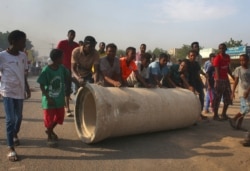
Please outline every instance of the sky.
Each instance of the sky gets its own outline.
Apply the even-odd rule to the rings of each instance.
[[[220,43],[228,41],[232,38],[235,40],[242,40],[243,44],[250,43],[250,24],[249,20],[250,14],[249,10],[250,0],[156,0],[60,0],[0,0],[0,32],[12,31],[17,29],[23,31],[27,34],[27,38],[32,41],[35,50],[39,51],[39,56],[48,56],[51,49],[56,47],[59,41],[67,38],[67,34],[68,30],[72,29],[76,31],[76,36],[75,41],[83,40],[85,36],[91,35],[95,38],[97,42],[114,43],[120,48],[124,50],[131,45],[139,50],[141,42],[147,44],[147,50],[152,50],[159,48],[166,50],[173,48],[181,48],[184,44],[189,45],[194,41],[199,41],[201,46],[205,48],[217,48]]]

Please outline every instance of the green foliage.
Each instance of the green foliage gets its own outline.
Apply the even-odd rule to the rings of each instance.
[[[160,57],[158,56],[162,53],[168,53],[167,50],[163,50],[162,48],[155,48],[152,53],[157,57]]]
[[[9,47],[8,36],[10,32],[6,31],[8,32],[4,33],[0,32],[0,49],[3,49],[4,50],[8,48]],[[26,49],[29,50],[33,47],[32,42],[28,39],[26,39]]]
[[[233,40],[231,37],[230,40],[226,42],[224,42],[228,48],[233,47],[243,46],[242,41],[243,40]]]
[[[189,45],[183,44],[182,48],[176,50],[176,54],[175,55],[176,59],[185,59],[188,54],[189,50],[190,52],[191,46]]]
[[[126,54],[125,50],[119,49],[118,48],[116,55],[116,56],[120,58],[120,57],[124,57]]]

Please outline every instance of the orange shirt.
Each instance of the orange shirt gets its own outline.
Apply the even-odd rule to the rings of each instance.
[[[137,67],[134,61],[135,60],[130,61],[130,62],[128,65],[127,62],[126,57],[122,57],[121,59],[120,57],[120,64],[122,79],[125,80],[129,77],[128,76],[133,72],[131,71],[137,71]]]

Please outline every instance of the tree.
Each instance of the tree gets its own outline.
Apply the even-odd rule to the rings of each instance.
[[[155,48],[152,53],[157,57],[160,57],[158,56],[162,53],[168,53],[167,50],[163,50],[162,48]]]
[[[4,50],[8,48],[9,47],[8,36],[10,32],[6,31],[8,32],[4,33],[0,32],[0,49],[3,49]],[[29,50],[33,47],[32,43],[27,37],[26,42],[26,49]]]
[[[178,59],[185,59],[188,54],[189,50],[190,52],[191,46],[189,45],[183,44],[182,48],[176,50],[175,57]]]
[[[228,48],[233,47],[243,46],[242,41],[243,40],[233,40],[231,37],[230,40],[228,42],[224,42]]]
[[[125,56],[125,51],[121,49],[118,49],[116,54],[118,58],[119,56],[119,58]]]

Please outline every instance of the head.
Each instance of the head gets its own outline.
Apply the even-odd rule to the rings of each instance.
[[[83,42],[83,50],[85,54],[88,54],[94,52],[95,50],[96,43],[97,43],[94,37],[90,36],[86,36]]]
[[[113,43],[111,43],[107,45],[106,48],[106,55],[111,58],[115,58],[117,49],[117,46]]]
[[[75,36],[76,34],[74,30],[69,30],[68,33],[67,38],[68,36],[68,41],[71,42],[73,42],[75,38]]]
[[[103,51],[104,51],[105,47],[105,43],[104,42],[100,42],[99,45],[99,49]]]
[[[190,50],[188,54],[188,57],[191,62],[194,62],[197,55],[197,51],[195,50]]]
[[[178,64],[181,64],[182,60],[183,59],[178,59]]]
[[[83,41],[81,40],[78,42],[79,46],[83,46]]]
[[[213,60],[215,57],[216,56],[215,53],[210,53],[209,55],[209,59],[212,64]]]
[[[142,54],[146,52],[146,43],[145,45],[144,43],[140,45],[140,51]]]
[[[169,58],[168,54],[164,53],[161,53],[159,56],[159,62],[160,66],[165,66],[169,60]]]
[[[191,49],[196,51],[197,53],[198,56],[200,50],[199,43],[200,42],[192,42],[191,47]]]
[[[24,32],[17,30],[15,30],[11,32],[8,36],[9,45],[13,47],[14,48],[19,51],[23,51],[25,48],[26,38],[26,34]]]
[[[142,55],[141,58],[141,62],[142,66],[147,67],[148,67],[149,63],[150,65],[150,60],[152,56],[151,55],[150,53],[146,53]]]
[[[185,72],[187,67],[186,61],[184,60],[182,60],[179,65],[179,67],[178,71],[181,72]]]
[[[219,47],[219,53],[221,54],[225,54],[225,53],[227,49],[227,47],[225,43],[221,43],[221,45],[220,43],[218,49]]]
[[[244,67],[247,67],[249,62],[249,56],[246,54],[241,54],[239,58],[240,62],[240,65]]]
[[[131,61],[135,59],[136,55],[136,48],[132,47],[128,47],[126,50],[126,53],[127,61]]]
[[[52,49],[50,53],[50,57],[52,62],[55,64],[62,64],[63,56],[63,51],[59,49]]]

